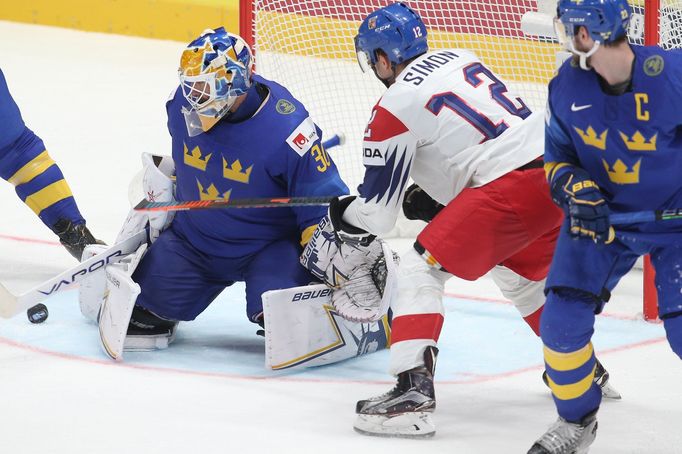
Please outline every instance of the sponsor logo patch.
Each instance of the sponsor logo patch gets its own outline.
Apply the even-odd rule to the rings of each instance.
[[[363,164],[367,166],[384,166],[386,161],[385,158],[385,151],[377,147],[372,145],[371,143],[365,142],[363,149]]]
[[[313,121],[308,117],[290,134],[286,141],[292,149],[298,153],[301,156],[305,155],[319,138]]]

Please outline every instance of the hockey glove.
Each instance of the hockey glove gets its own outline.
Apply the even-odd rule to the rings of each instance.
[[[387,310],[392,292],[394,269],[393,254],[385,243],[374,236],[342,221],[343,212],[356,197],[350,196],[334,199],[330,204],[328,215],[321,219],[315,232],[301,255],[301,264],[315,276],[335,290],[332,296],[332,303],[338,314],[349,320],[363,322],[378,320]],[[387,264],[386,256],[392,257]]]
[[[105,244],[101,241],[96,239],[88,229],[85,224],[75,224],[71,221],[63,218],[57,221],[52,228],[59,238],[60,242],[74,258],[80,261],[85,247],[91,244]]]
[[[611,226],[609,219],[610,210],[598,187],[585,170],[575,167],[554,178],[551,184],[551,192],[554,202],[563,208],[570,221],[570,234],[577,237],[589,238],[598,243],[609,244],[615,237],[615,232]]]
[[[421,188],[417,184],[413,184],[405,190],[405,195],[402,207],[406,218],[412,220],[421,220],[428,223],[445,207],[433,199]]]

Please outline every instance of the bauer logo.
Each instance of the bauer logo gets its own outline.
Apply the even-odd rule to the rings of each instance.
[[[286,141],[293,150],[297,152],[300,156],[304,156],[319,138],[316,129],[315,125],[312,120],[308,117],[290,134]]]
[[[295,105],[289,101],[284,99],[282,99],[277,102],[276,107],[276,111],[281,114],[286,115],[293,113],[296,109]]]
[[[331,296],[333,290],[328,288],[323,290],[309,291],[301,292],[294,294],[293,298],[292,298],[291,302],[303,301]]]

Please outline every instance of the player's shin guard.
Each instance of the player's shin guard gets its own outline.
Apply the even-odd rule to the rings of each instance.
[[[404,371],[423,366],[423,352],[426,347],[435,347],[439,337],[443,322],[443,311],[442,298],[445,281],[449,278],[450,274],[439,270],[440,267],[427,264],[415,250],[411,250],[403,255],[398,272],[398,293],[392,307],[393,315],[389,372],[394,376]]]
[[[596,362],[592,345],[590,341],[593,331],[595,306],[589,295],[575,291],[559,289],[550,291],[541,320],[541,335],[544,345],[544,355],[548,380],[560,417],[569,422],[578,422],[588,414],[598,409],[601,401],[601,390],[594,381]]]

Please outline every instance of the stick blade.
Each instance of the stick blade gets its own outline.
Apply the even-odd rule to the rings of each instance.
[[[20,311],[18,308],[18,298],[10,292],[0,283],[0,317],[5,318],[10,318],[16,315]]]

